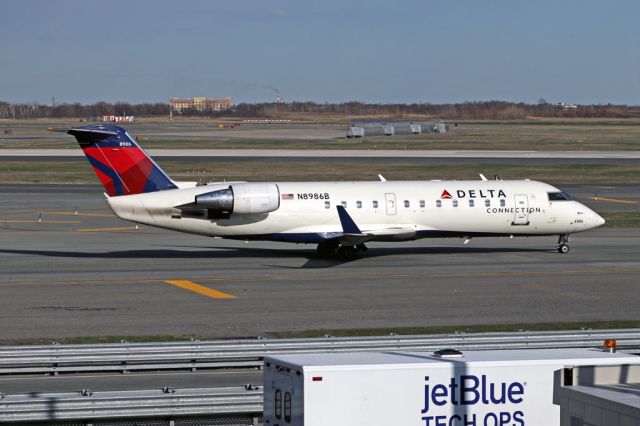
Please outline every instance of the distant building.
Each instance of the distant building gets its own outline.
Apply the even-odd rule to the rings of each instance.
[[[102,117],[102,121],[105,122],[126,123],[132,123],[136,120],[134,116],[123,116],[107,115],[103,115]]]
[[[216,112],[228,110],[232,107],[232,102],[230,97],[219,99],[210,99],[203,97],[195,97],[186,99],[172,98],[169,99],[170,108],[171,112],[181,113],[185,110],[191,109],[202,112],[207,111],[214,111]]]
[[[557,107],[561,109],[566,111],[569,110],[573,110],[578,109],[578,105],[574,104],[570,104],[562,102],[557,104]]]

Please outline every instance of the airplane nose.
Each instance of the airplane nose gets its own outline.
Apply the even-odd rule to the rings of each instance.
[[[605,225],[605,219],[594,211],[583,205],[580,204],[578,214],[583,215],[584,219],[583,225],[583,229],[587,230],[596,228]]]

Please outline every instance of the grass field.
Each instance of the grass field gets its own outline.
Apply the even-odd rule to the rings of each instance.
[[[157,161],[175,180],[195,181],[199,182],[243,180],[256,181],[320,181],[377,180],[377,174],[382,174],[389,180],[478,179],[478,172],[488,176],[499,175],[504,179],[524,179],[541,180],[558,184],[599,184],[603,182],[610,184],[640,184],[640,163],[619,165],[601,164],[560,164],[556,165],[534,164],[494,164],[488,163],[466,164],[406,164],[400,163],[372,164],[343,161],[329,162],[280,162],[276,163],[256,161],[233,162],[190,159],[182,161]],[[0,183],[51,183],[74,184],[99,183],[88,163],[82,158],[72,161],[0,161]]]
[[[158,121],[137,123],[126,126],[145,148],[179,148],[246,149],[250,148],[279,149],[364,149],[372,150],[397,149],[415,150],[420,149],[537,150],[567,150],[571,151],[590,150],[614,151],[625,150],[640,150],[640,120],[576,120],[477,121],[450,122],[450,132],[442,134],[402,135],[390,137],[383,136],[352,139],[345,139],[347,123],[294,123],[276,126],[262,125],[245,125],[232,129],[218,129],[216,120],[166,122]],[[39,122],[30,124],[2,122],[0,129],[12,129],[13,135],[0,134],[0,148],[28,149],[41,148],[76,148],[75,139],[63,133],[46,131],[49,125]],[[81,123],[55,122],[50,124],[59,129],[69,128]]]
[[[636,228],[640,227],[640,212],[635,211],[633,212],[601,212],[601,214],[606,221],[606,227],[611,228]]]
[[[491,325],[425,326],[360,329],[324,329],[283,332],[267,332],[266,336],[272,338],[307,338],[331,336],[338,337],[367,336],[382,336],[394,334],[405,335],[472,333],[495,332],[540,331],[553,331],[591,329],[595,330],[640,328],[640,321],[598,321],[555,323],[530,323]],[[156,342],[189,341],[193,339],[204,340],[210,339],[210,336],[179,336],[169,335],[147,336],[93,336],[66,338],[0,340],[0,345],[48,344],[54,341],[61,344],[113,343],[130,342]]]
[[[394,334],[404,335],[439,334],[470,333],[499,332],[515,332],[523,330],[530,331],[549,331],[595,329],[617,329],[640,328],[640,321],[593,321],[595,322],[572,323],[533,323],[486,325],[468,325],[450,326],[418,327],[381,328],[363,329],[327,329],[269,333],[269,337],[280,338],[307,338],[329,336],[343,337],[360,336],[377,336]]]

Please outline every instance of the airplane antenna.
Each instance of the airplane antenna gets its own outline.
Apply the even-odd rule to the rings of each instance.
[[[488,180],[481,172],[479,175],[482,181],[486,181]]]
[[[378,176],[380,180],[380,181],[385,182],[387,181],[385,177],[380,174],[378,174]]]

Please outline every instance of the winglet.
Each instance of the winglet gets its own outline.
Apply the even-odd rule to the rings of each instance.
[[[342,205],[336,206],[339,216],[342,228],[345,234],[360,234],[362,233],[358,227]]]

